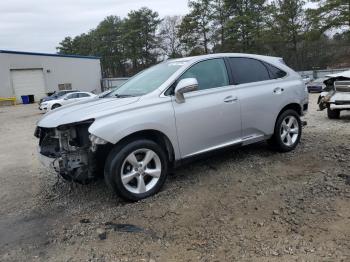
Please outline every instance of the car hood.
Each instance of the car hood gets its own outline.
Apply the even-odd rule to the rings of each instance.
[[[79,122],[91,119],[95,119],[117,113],[122,110],[126,105],[137,102],[141,98],[137,97],[131,97],[129,98],[94,98],[90,100],[75,103],[63,106],[54,110],[53,110],[46,114],[44,116],[37,124],[38,126],[46,128],[54,128],[61,125]]]
[[[57,103],[61,102],[63,99],[61,98],[51,98],[51,99],[44,101],[43,99],[42,103],[46,103],[50,104]]]

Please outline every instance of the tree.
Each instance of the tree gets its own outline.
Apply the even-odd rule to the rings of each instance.
[[[160,44],[160,48],[165,56],[171,58],[181,57],[182,55],[182,51],[180,39],[178,37],[179,31],[179,27],[181,23],[182,20],[180,16],[168,16],[164,18],[160,24],[159,34]]]
[[[256,52],[260,50],[260,45],[259,43],[262,36],[262,32],[266,23],[266,19],[267,15],[266,10],[267,6],[266,4],[267,0],[226,0],[225,4],[229,14],[228,20],[226,24],[227,37],[226,41],[228,41],[231,50],[236,50],[240,52]]]
[[[57,49],[59,53],[66,54],[73,54],[101,56],[102,69],[104,77],[126,76],[131,75],[157,62],[158,54],[156,51],[159,46],[159,41],[155,34],[160,21],[157,13],[147,8],[142,8],[136,11],[131,11],[125,19],[121,19],[116,16],[107,16],[95,29],[83,34],[77,36],[73,38],[67,37],[59,43]]]
[[[312,2],[318,3],[318,8],[308,10],[309,18],[312,22],[313,26],[322,33],[328,30],[333,29],[340,29],[344,30],[348,32],[350,31],[350,0],[312,0]]]
[[[190,13],[184,17],[180,26],[179,33],[180,41],[183,43],[188,54],[197,54],[198,50],[201,53],[210,53],[210,46],[211,31],[210,27],[211,23],[210,2],[209,0],[198,0],[196,1],[189,1]]]
[[[214,52],[238,52],[253,53],[283,57],[287,64],[297,70],[350,65],[350,48],[349,44],[350,36],[350,7],[349,0],[310,0],[319,3],[319,7],[312,9],[307,9],[304,0],[189,0],[189,13],[182,18],[178,16],[159,18],[158,13],[144,7],[138,10],[129,12],[126,18],[122,19],[116,16],[107,16],[96,28],[75,37],[66,37],[59,44],[57,51],[63,54],[95,55],[101,57],[103,77],[130,76],[168,57],[179,57],[185,55],[197,55]]]
[[[125,49],[127,57],[131,60],[132,66],[132,72],[130,73],[135,73],[143,69],[148,67],[156,62],[158,55],[156,51],[159,47],[159,42],[156,36],[156,32],[157,28],[161,21],[159,18],[158,13],[151,10],[145,7],[138,10],[130,12],[127,17],[124,21],[123,38],[126,50]]]
[[[226,31],[226,27],[229,16],[228,7],[227,9],[226,1],[224,0],[213,0],[211,1],[210,2],[210,9],[212,10],[211,14],[211,18],[213,22],[212,25],[213,35],[213,39],[212,41],[214,46],[212,50],[217,51],[221,52],[229,49],[225,46],[227,36]]]
[[[58,44],[60,45],[56,48],[59,54],[74,54],[76,50],[75,49],[73,45],[73,39],[70,37],[66,37]]]
[[[126,60],[125,51],[125,47],[123,43],[123,20],[116,16],[108,16],[101,22],[93,32],[92,36],[93,40],[93,47],[94,53],[97,53],[101,58],[105,76],[111,77],[117,75],[126,76],[126,70],[125,66]]]
[[[273,12],[272,16],[273,22],[272,28],[269,35],[270,39],[274,39],[272,44],[277,52],[283,55],[288,64],[295,68],[301,68],[299,49],[300,45],[304,39],[305,34],[307,25],[305,21],[304,2],[303,0],[277,0],[273,2]]]

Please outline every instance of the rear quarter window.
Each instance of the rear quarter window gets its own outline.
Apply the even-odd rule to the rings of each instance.
[[[270,75],[271,79],[275,79],[282,78],[288,74],[284,71],[268,63],[264,62],[264,63],[268,70]]]

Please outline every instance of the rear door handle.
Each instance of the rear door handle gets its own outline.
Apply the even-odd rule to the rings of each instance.
[[[238,97],[228,96],[224,99],[225,104],[226,103],[230,103],[235,102],[238,100]]]

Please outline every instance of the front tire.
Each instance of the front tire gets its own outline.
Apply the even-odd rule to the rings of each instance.
[[[117,195],[126,200],[131,201],[137,201],[146,198],[155,194],[160,190],[166,180],[168,168],[167,158],[163,148],[156,143],[150,140],[141,139],[118,145],[110,152],[106,161],[104,172],[105,181],[108,187],[114,190]]]
[[[294,150],[298,144],[299,144],[302,132],[302,125],[299,114],[295,110],[288,109],[280,114],[277,119],[273,135],[269,141],[269,144],[275,149],[280,152],[288,152]]]
[[[328,107],[327,110],[327,115],[329,119],[339,119],[340,117],[340,110],[334,109],[336,110],[333,110]]]

